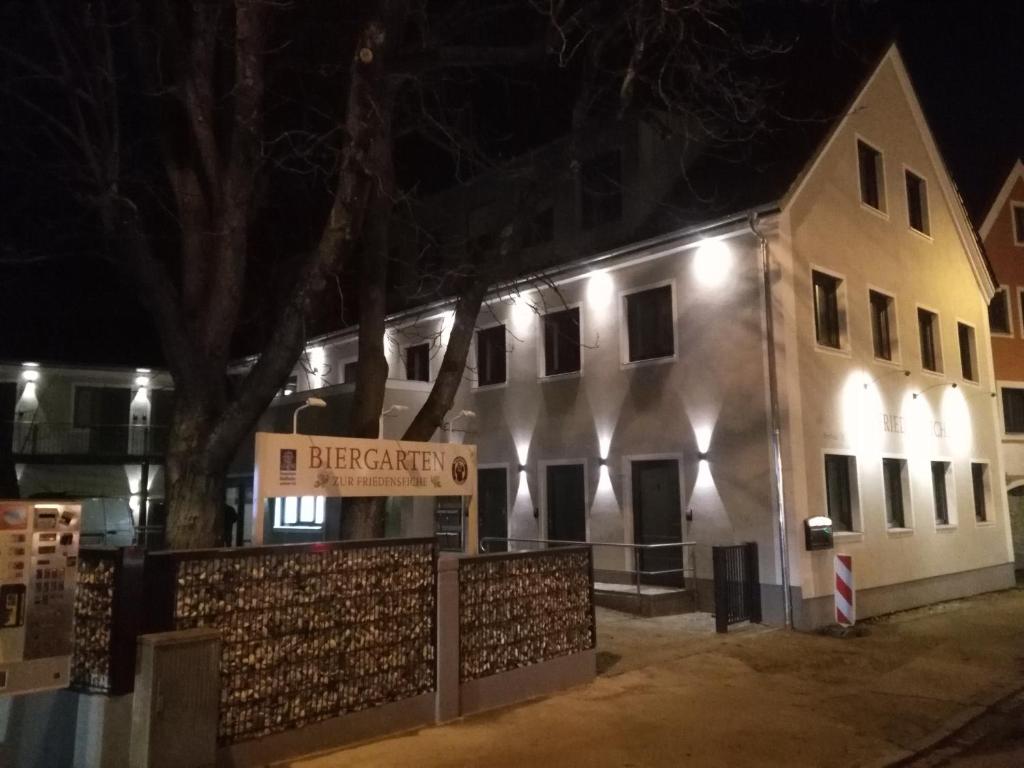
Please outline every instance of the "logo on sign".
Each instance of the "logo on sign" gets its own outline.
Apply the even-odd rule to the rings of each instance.
[[[290,485],[294,485],[296,481],[297,461],[297,449],[280,449],[280,459],[279,464],[281,484]]]
[[[460,456],[454,458],[451,471],[454,482],[459,485],[463,485],[466,481],[468,476],[468,464],[464,458]]]

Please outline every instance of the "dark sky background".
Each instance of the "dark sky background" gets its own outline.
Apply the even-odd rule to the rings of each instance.
[[[896,37],[936,138],[972,215],[979,221],[1016,158],[1024,155],[1024,45],[1024,3],[1008,0],[945,2],[938,0],[887,1],[846,4],[844,13],[833,13],[831,3],[812,2],[812,13],[823,34],[835,33],[835,45],[875,51],[880,40]],[[0,229],[0,360],[17,361],[29,360],[160,366],[161,352],[145,308],[106,263],[72,252],[57,252],[27,264],[13,264],[8,230]],[[20,190],[0,177],[0,195],[9,212],[15,210]],[[807,30],[790,57],[810,47]],[[793,3],[779,4],[779,12],[792,12]],[[54,196],[53,205],[63,208],[69,201]],[[7,228],[18,216],[7,215]],[[67,226],[67,216],[61,216],[61,226]]]

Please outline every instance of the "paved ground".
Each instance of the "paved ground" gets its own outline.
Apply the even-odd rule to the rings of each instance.
[[[963,761],[993,756],[969,754],[971,747],[987,749],[1000,738],[1013,750],[1013,731],[1021,723],[1014,694],[1024,687],[1024,590],[1014,590],[901,614],[870,624],[867,636],[845,639],[750,627],[722,636],[713,635],[709,617],[696,615],[645,620],[599,611],[599,678],[594,684],[534,702],[293,763],[296,768],[415,766],[422,768],[465,766],[584,766],[628,768],[663,766],[881,766],[917,754],[936,762],[906,762],[916,767],[947,765],[976,767],[1024,764],[1020,756],[1003,763]],[[979,728],[983,737],[938,755],[953,742],[937,742],[937,735],[961,728],[960,735]]]

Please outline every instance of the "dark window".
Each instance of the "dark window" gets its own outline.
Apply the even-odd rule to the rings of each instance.
[[[544,333],[545,375],[549,376],[579,371],[581,362],[580,343],[579,308],[572,308],[545,315],[543,319]]]
[[[430,380],[430,364],[429,343],[422,343],[414,346],[407,347],[405,351],[406,379],[413,381],[423,381],[425,382]]]
[[[850,467],[856,462],[853,457],[842,455],[825,455],[825,462],[827,509],[828,517],[832,518],[834,530],[842,532],[853,531],[853,472]]]
[[[965,380],[973,381],[977,381],[975,340],[974,333],[974,329],[967,325],[959,322],[957,326],[960,357],[962,375]]]
[[[285,527],[296,526],[309,527],[322,525],[324,520],[325,496],[304,496],[302,497],[279,497],[274,499],[275,511],[275,523],[277,527]]]
[[[887,295],[874,291],[869,291],[874,353],[876,357],[891,361],[893,357],[892,331],[893,299]]]
[[[1012,209],[1013,213],[1013,220],[1014,236],[1016,244],[1024,244],[1024,204],[1015,204]]]
[[[504,324],[477,332],[477,359],[478,385],[483,386],[506,382],[506,352],[505,329]]]
[[[988,468],[986,464],[976,463],[971,463],[974,505],[976,521],[983,522],[987,521],[986,492],[987,470]]]
[[[882,169],[882,158],[881,153],[863,142],[857,141],[861,198],[862,202],[878,210],[883,210]]]
[[[839,305],[838,293],[841,280],[830,275],[814,271],[812,276],[816,339],[819,344],[838,349],[841,345]]]
[[[73,421],[75,428],[127,426],[129,419],[131,392],[128,388],[108,387],[76,386]]]
[[[351,361],[344,364],[343,369],[343,383],[355,383],[358,375],[358,361]]]
[[[1004,421],[1004,432],[1016,434],[1024,433],[1024,389],[1003,387],[1002,392],[1003,415]]]
[[[891,458],[883,458],[883,478],[885,498],[887,527],[892,528],[905,528],[905,505],[904,480],[906,469],[906,460]]]
[[[619,151],[613,150],[593,157],[583,163],[580,176],[582,227],[588,229],[607,223],[620,220],[622,212],[621,157]]]
[[[992,333],[1011,334],[1010,321],[1010,315],[1007,289],[1001,287],[995,293],[989,305],[989,317],[990,329]]]
[[[530,221],[524,234],[524,247],[530,247],[541,245],[549,242],[553,239],[554,229],[554,211],[552,206],[548,206],[535,214],[531,221]]]
[[[933,461],[931,465],[933,495],[936,523],[944,525],[949,524],[949,515],[947,485],[947,477],[949,466],[949,462]]]
[[[905,174],[909,225],[915,230],[928,235],[929,229],[926,182],[915,174],[907,170]]]
[[[626,300],[629,358],[629,362],[672,356],[674,352],[674,327],[671,286],[667,285],[627,295]]]
[[[934,313],[919,307],[918,311],[919,331],[922,367],[927,370],[935,372],[941,370],[939,366],[937,328],[938,316]]]

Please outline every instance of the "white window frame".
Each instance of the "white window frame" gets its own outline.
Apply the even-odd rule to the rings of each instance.
[[[941,313],[933,307],[918,303],[915,307],[914,318],[917,337],[918,360],[922,374],[945,379],[946,358],[944,351],[944,343],[942,330]],[[936,345],[936,351],[938,370],[934,371],[925,367],[923,357],[923,350],[921,349],[919,319],[918,310],[924,310],[935,315]]]
[[[908,456],[894,453],[882,453],[879,460],[879,466],[882,489],[882,504],[883,520],[888,534],[894,536],[903,536],[913,534],[916,527],[916,521],[914,505],[913,483],[911,476],[911,463]],[[888,459],[901,461],[903,465],[902,482],[904,509],[903,527],[890,527],[888,521],[885,474],[883,460]]]
[[[903,163],[903,172],[904,204],[906,208],[906,222],[908,230],[929,242],[933,242],[932,229],[932,221],[930,201],[930,195],[927,178],[913,167]],[[918,230],[912,226],[909,207],[909,199],[907,183],[907,173],[911,174],[922,182],[924,195],[924,207],[923,214],[926,231]]]
[[[583,465],[584,506],[585,505],[584,513],[586,541],[591,541],[591,523],[592,503],[590,461],[586,458],[571,458],[567,459],[537,460],[538,484],[540,494],[539,505],[540,512],[538,538],[547,540],[548,524],[547,467],[552,466],[562,466]]]
[[[309,531],[320,530],[325,526],[326,496],[301,496],[273,497],[272,501],[273,507],[273,526],[275,530],[302,530]],[[301,521],[301,508],[305,499],[312,499],[314,519],[312,523]],[[296,523],[285,522],[286,508],[290,499],[295,499],[295,509]]]
[[[507,317],[506,321],[494,321],[487,324],[474,327],[469,353],[472,367],[467,367],[472,389],[478,391],[490,391],[508,387],[511,376],[511,356],[512,350],[508,340],[509,333],[508,329],[509,323]],[[477,352],[479,332],[491,329],[500,326],[505,329],[505,348],[506,362],[505,381],[496,383],[483,385],[479,384],[478,356]]]
[[[676,281],[675,277],[618,291],[619,330],[620,370],[677,362],[679,354],[679,312]],[[628,312],[627,297],[642,292],[659,288],[667,285],[670,286],[672,309],[672,331],[673,351],[672,355],[642,360],[630,361],[629,356]]]
[[[809,279],[807,287],[810,300],[810,331],[815,349],[826,354],[836,354],[846,357],[851,357],[853,348],[850,330],[849,302],[847,277],[843,274],[831,269],[812,263],[807,274]],[[834,278],[840,282],[837,291],[839,333],[839,348],[821,344],[817,339],[814,297],[814,275],[815,271]]]
[[[951,456],[939,455],[928,458],[928,486],[931,498],[932,520],[936,531],[955,531],[959,526],[959,515],[957,494],[956,465]],[[932,463],[947,463],[946,475],[945,473],[948,523],[939,523],[936,512],[934,488],[932,478]]]
[[[534,332],[537,340],[538,381],[545,382],[562,380],[582,377],[585,365],[584,344],[585,311],[582,302],[578,301],[574,303],[565,303],[542,313],[538,313],[534,325]],[[571,310],[578,310],[579,330],[580,366],[577,371],[546,375],[545,357],[546,353],[546,336],[544,332],[544,318],[548,315]]]
[[[996,297],[999,295],[999,291],[1003,291],[1004,303],[1006,308],[1009,332],[994,331],[991,327],[991,322],[989,322],[990,335],[994,337],[1003,338],[1015,338],[1015,326],[1013,308],[1013,302],[1010,296],[1011,285],[997,285]],[[996,300],[994,295],[993,300]]]
[[[994,513],[995,509],[995,490],[993,483],[992,465],[990,460],[983,458],[969,458],[968,463],[968,471],[970,476],[971,500],[974,521],[976,527],[991,527],[995,525]],[[975,515],[977,511],[974,504],[973,467],[976,464],[985,466],[984,481],[983,480],[986,509],[986,518],[980,522]]]
[[[851,486],[851,523],[852,529],[848,531],[835,531],[834,538],[846,542],[862,541],[865,529],[862,511],[863,506],[862,501],[861,474],[858,464],[858,456],[855,450],[840,448],[822,448],[820,452],[820,459],[819,466],[821,485],[820,503],[821,515],[829,517],[826,463],[826,455],[842,456],[853,460],[854,464]]]
[[[1016,224],[1016,209],[1020,208],[1024,208],[1024,201],[1012,200],[1010,203],[1010,219],[1011,235],[1014,245],[1018,247],[1024,247],[1024,239],[1018,238],[1018,234]]]
[[[900,320],[899,304],[895,293],[879,286],[868,283],[865,293],[869,312],[868,325],[873,360],[878,364],[903,369],[903,346],[902,342],[903,336]],[[871,311],[871,295],[872,291],[884,295],[891,300],[891,319],[890,328],[892,332],[890,342],[893,352],[892,359],[888,360],[878,357],[874,354],[874,344]]]
[[[978,335],[976,325],[961,318],[957,317],[955,321],[957,325],[957,350],[958,354],[957,359],[959,378],[963,383],[974,386],[979,387],[981,383],[981,369],[980,352],[978,344]],[[975,379],[968,379],[963,374],[962,365],[960,361],[960,349],[959,326],[962,325],[970,329],[971,347],[970,353],[972,362],[973,372],[976,377]]]
[[[887,221],[889,220],[889,200],[885,167],[885,154],[876,143],[866,138],[861,133],[854,133],[854,149],[855,175],[857,180],[858,202],[862,209],[869,211]],[[880,183],[879,193],[881,208],[875,208],[864,201],[863,188],[861,184],[859,143],[864,144],[879,154],[879,169],[878,176]]]

